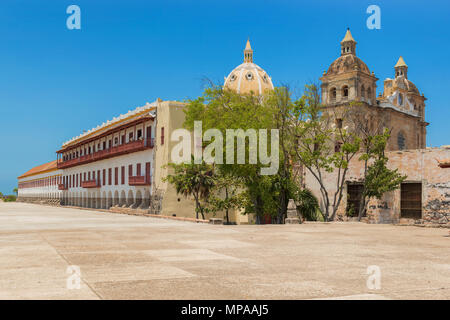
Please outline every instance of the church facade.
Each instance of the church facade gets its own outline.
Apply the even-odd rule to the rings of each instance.
[[[447,165],[450,161],[450,145],[439,148],[426,148],[426,142],[425,97],[408,77],[408,67],[401,56],[393,68],[394,78],[385,78],[383,90],[377,97],[376,92],[378,78],[356,54],[356,42],[348,29],[340,45],[340,55],[321,76],[321,98],[324,109],[336,126],[355,128],[355,124],[345,111],[356,107],[368,122],[367,128],[389,129],[391,135],[388,141],[386,154],[389,159],[388,167],[395,169],[408,177],[397,190],[385,193],[381,199],[371,199],[363,220],[372,223],[405,223],[450,225],[450,171]],[[349,169],[344,186],[343,198],[337,213],[337,220],[353,220],[355,212],[351,208],[359,208],[359,199],[362,189],[363,163],[355,156],[349,164]],[[320,199],[320,187],[311,173],[304,171],[304,185],[311,190]],[[336,173],[324,173],[324,182],[331,195],[336,191]],[[334,147],[339,149],[339,140]],[[323,210],[324,204],[320,203]]]
[[[349,29],[341,43],[341,55],[330,66],[320,79],[321,83],[322,103],[326,109],[335,111],[344,108],[353,103],[369,115],[374,123],[382,122],[383,126],[391,130],[391,138],[388,143],[387,150],[421,149],[426,147],[426,128],[428,124],[425,120],[425,104],[426,98],[419,91],[412,81],[408,80],[408,67],[404,61],[403,56],[399,58],[397,63],[394,67],[394,79],[388,78],[384,80],[383,92],[376,96],[377,80],[374,71],[370,71],[368,67],[356,54],[356,47],[357,43],[353,38]],[[340,123],[346,126],[346,119],[335,119]]]
[[[158,99],[112,119],[64,143],[57,152],[57,160],[34,168],[18,177],[19,191],[19,200],[107,210],[128,213],[132,212],[151,213],[165,216],[194,217],[194,201],[177,195],[175,189],[164,180],[168,173],[168,165],[173,147],[177,144],[170,139],[173,131],[183,126],[185,103]],[[383,92],[376,96],[378,78],[356,54],[356,42],[348,29],[340,45],[340,55],[320,77],[323,111],[332,114],[337,125],[346,126],[348,120],[344,116],[343,110],[352,104],[366,113],[374,125],[381,124],[391,130],[391,137],[387,146],[390,165],[409,177],[401,189],[385,195],[384,199],[370,202],[365,221],[377,223],[398,223],[403,217],[417,221],[444,224],[450,223],[450,148],[426,148],[425,97],[408,77],[408,67],[401,56],[394,68],[394,77],[385,79]],[[272,79],[265,70],[253,62],[253,51],[248,40],[244,52],[244,61],[229,73],[224,80],[224,88],[243,94],[252,92],[259,95],[274,88]],[[353,160],[346,183],[344,197],[337,216],[341,220],[348,220],[348,209],[357,198],[361,177],[361,163]],[[318,186],[311,175],[305,171],[303,183],[319,197],[320,193]],[[238,223],[248,223],[248,217],[235,212],[231,216],[231,221]],[[333,173],[324,178],[329,187],[333,189]]]

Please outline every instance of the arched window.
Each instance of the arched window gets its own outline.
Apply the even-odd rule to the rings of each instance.
[[[348,98],[349,93],[349,89],[348,86],[344,86],[342,89],[342,95],[344,99]]]
[[[332,88],[330,91],[330,96],[332,101],[335,101],[336,99],[336,88]]]
[[[365,89],[364,85],[362,85],[361,90],[361,96],[364,100],[365,96]]]
[[[398,96],[398,103],[400,106],[403,105],[403,95],[400,93]]]
[[[402,150],[406,149],[406,143],[405,138],[402,132],[399,132],[397,137],[397,141],[399,150]]]
[[[372,96],[371,87],[368,87],[367,92],[367,98],[370,99],[371,99]]]

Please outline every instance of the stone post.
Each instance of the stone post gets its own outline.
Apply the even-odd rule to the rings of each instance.
[[[298,216],[297,212],[296,205],[293,199],[290,199],[288,203],[287,210],[287,217],[285,220],[285,224],[300,224],[301,222],[301,221]]]

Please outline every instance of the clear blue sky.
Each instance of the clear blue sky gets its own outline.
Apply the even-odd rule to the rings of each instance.
[[[300,89],[305,83],[317,80],[333,60],[339,56],[339,43],[349,26],[357,43],[357,54],[378,77],[378,93],[383,85],[383,79],[393,76],[393,66],[401,54],[409,66],[408,76],[427,97],[426,120],[431,123],[428,129],[427,146],[450,144],[450,107],[449,103],[450,73],[450,6],[448,1],[348,1],[279,1],[249,0],[245,1],[185,0],[144,1],[42,0],[38,1],[2,0],[0,4],[0,125],[1,148],[0,171],[0,192],[9,193],[17,185],[16,177],[35,166],[56,159],[55,152],[64,141],[113,117],[158,98],[176,100],[196,97],[201,94],[205,77],[218,82],[242,61],[245,41],[250,37],[254,53],[254,61],[268,72],[275,84],[287,84]],[[66,26],[66,9],[71,3],[81,7],[81,30],[68,30]],[[366,9],[372,3],[381,7],[381,30],[369,30],[366,26]]]

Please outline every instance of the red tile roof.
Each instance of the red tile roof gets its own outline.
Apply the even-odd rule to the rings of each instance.
[[[35,175],[46,172],[50,171],[57,170],[57,161],[55,160],[48,163],[43,164],[35,167],[18,177],[18,179],[24,178],[30,176]]]

